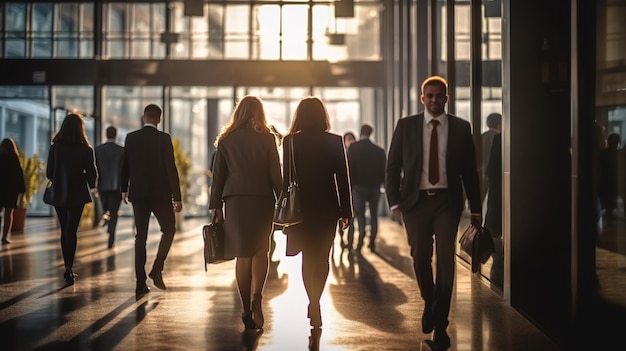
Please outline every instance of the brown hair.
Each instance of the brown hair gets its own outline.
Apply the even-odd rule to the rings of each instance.
[[[4,138],[0,144],[0,154],[10,154],[12,155],[19,156],[19,152],[15,143],[13,139],[9,138]]]
[[[57,133],[53,136],[52,141],[53,143],[66,144],[86,144],[87,146],[91,146],[86,135],[83,116],[77,113],[69,113],[65,118],[62,123],[61,127]]]
[[[447,96],[448,92],[448,84],[445,78],[444,78],[440,76],[431,76],[424,80],[421,86],[421,95],[422,93],[422,96],[426,86],[431,85],[438,85],[444,88],[444,91]]]
[[[330,123],[327,110],[323,102],[318,97],[306,97],[301,100],[296,109],[289,132],[290,135],[305,130],[330,131]]]

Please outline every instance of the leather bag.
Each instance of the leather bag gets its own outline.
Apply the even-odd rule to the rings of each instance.
[[[480,271],[480,265],[485,264],[495,250],[493,239],[487,229],[480,225],[470,224],[464,232],[459,240],[461,249],[471,257],[471,268],[473,273]]]
[[[273,223],[277,226],[284,228],[304,222],[301,210],[301,200],[298,185],[294,154],[293,141],[293,134],[290,138],[290,150],[286,162],[288,162],[288,180],[286,188],[282,189],[281,193],[275,205]]]
[[[55,206],[55,197],[54,188],[52,180],[48,180],[48,183],[44,191],[43,198],[43,202],[46,204]]]
[[[207,264],[215,264],[225,262],[234,259],[234,257],[225,257],[225,234],[223,222],[224,221],[216,222],[215,215],[211,223],[203,226],[202,231],[204,242],[205,271],[207,271]]]

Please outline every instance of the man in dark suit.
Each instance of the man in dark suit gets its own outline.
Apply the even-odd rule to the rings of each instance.
[[[99,172],[98,190],[100,199],[102,206],[102,212],[106,219],[108,234],[109,232],[108,248],[112,248],[114,243],[119,210],[122,199],[120,188],[120,178],[124,148],[116,143],[117,132],[117,128],[113,126],[109,126],[106,130],[107,141],[104,143],[95,147],[96,164]]]
[[[421,100],[425,107],[425,112],[399,119],[393,134],[388,155],[386,186],[388,202],[394,218],[403,220],[407,235],[417,281],[425,306],[422,318],[422,331],[427,334],[434,330],[434,344],[439,348],[449,348],[450,339],[446,331],[455,273],[455,242],[461,215],[464,208],[464,190],[470,205],[472,223],[482,223],[481,202],[475,150],[470,123],[461,118],[445,113],[444,108],[447,101],[447,82],[443,77],[433,76],[423,81]],[[433,235],[436,248],[436,281],[432,269],[433,249]]]
[[[178,174],[175,164],[172,141],[169,134],[159,131],[157,127],[161,120],[161,109],[153,103],[145,107],[143,117],[144,125],[142,129],[129,133],[126,138],[121,177],[121,185],[122,197],[125,203],[131,202],[133,207],[136,228],[135,245],[135,267],[137,283],[136,290],[136,295],[144,295],[150,291],[146,283],[145,265],[146,261],[146,245],[150,215],[154,214],[161,227],[162,234],[157,253],[152,269],[148,276],[153,280],[155,286],[161,289],[167,290],[162,278],[162,271],[175,234],[175,219],[174,212],[182,211],[181,193]]]
[[[360,132],[360,140],[352,143],[347,153],[349,165],[353,204],[354,210],[357,220],[359,231],[359,238],[356,250],[360,252],[363,245],[366,234],[366,204],[369,208],[370,222],[369,250],[375,251],[375,242],[378,230],[378,206],[381,192],[380,189],[384,183],[385,177],[385,168],[386,158],[385,151],[380,147],[374,144],[369,138],[374,129],[370,124],[366,123],[362,125]],[[352,243],[350,239],[348,244],[350,249],[352,248]]]

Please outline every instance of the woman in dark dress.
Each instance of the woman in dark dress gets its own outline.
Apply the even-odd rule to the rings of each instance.
[[[282,179],[276,138],[267,125],[263,104],[260,98],[252,96],[246,96],[238,103],[229,121],[218,136],[215,144],[217,149],[213,169],[213,177],[209,207],[212,216],[217,222],[224,221],[226,250],[225,255],[236,258],[236,278],[243,310],[242,317],[246,329],[262,328],[264,323],[262,308],[262,295],[268,271],[270,242],[270,237],[273,232],[273,211],[275,202],[281,190]]]
[[[97,173],[94,152],[86,136],[83,117],[78,114],[68,114],[62,123],[60,130],[53,136],[46,167],[46,174],[48,179],[52,180],[55,191],[54,204],[61,230],[61,247],[64,260],[65,270],[63,275],[68,285],[73,285],[75,280],[73,268],[77,243],[77,233],[79,224],[85,204],[92,201],[91,192],[95,198],[98,194],[96,189]]]
[[[284,229],[287,239],[286,255],[294,256],[302,251],[302,276],[305,289],[309,300],[308,315],[312,327],[317,328],[321,327],[320,299],[329,273],[329,256],[338,220],[342,223],[343,229],[347,228],[352,217],[352,208],[346,156],[341,135],[329,133],[330,127],[329,117],[325,106],[321,100],[315,97],[309,97],[301,100],[296,110],[289,133],[283,140],[283,174],[287,174],[292,142],[297,176],[301,197],[301,203],[304,222]]]
[[[5,138],[0,144],[0,209],[3,213],[4,221],[2,228],[2,244],[9,244],[8,234],[11,230],[13,221],[13,212],[17,205],[18,199],[25,191],[25,185],[23,171],[19,161],[18,151],[15,142],[9,138]]]

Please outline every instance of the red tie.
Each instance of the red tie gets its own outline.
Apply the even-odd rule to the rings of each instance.
[[[434,185],[439,181],[438,142],[437,126],[439,125],[439,121],[433,119],[431,122],[433,126],[431,134],[430,143],[429,168],[429,182]]]

